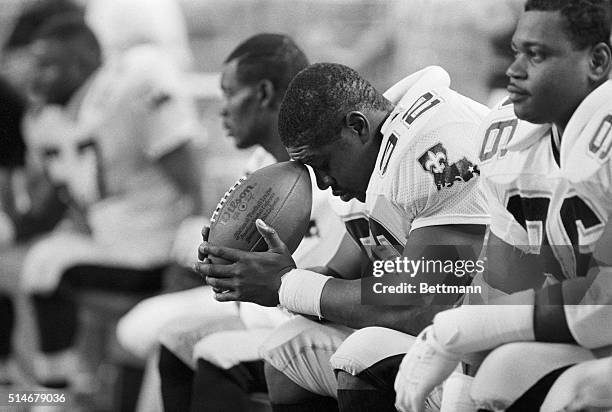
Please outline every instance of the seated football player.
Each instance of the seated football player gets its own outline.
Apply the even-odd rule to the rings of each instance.
[[[47,179],[52,194],[58,196],[74,217],[31,248],[24,260],[21,281],[23,290],[32,297],[39,330],[41,354],[33,365],[37,379],[48,386],[64,386],[74,370],[76,355],[71,349],[76,334],[77,310],[69,292],[74,288],[148,293],[158,290],[176,228],[182,220],[200,208],[200,196],[195,163],[192,158],[191,141],[201,133],[193,100],[182,87],[181,75],[154,46],[135,47],[120,57],[103,63],[97,40],[80,15],[60,15],[50,20],[40,29],[31,45],[37,63],[30,90],[39,104],[26,115],[24,133],[32,168],[37,168]],[[19,234],[20,215],[11,216]]]
[[[356,410],[393,410],[394,393],[389,393],[402,354],[413,339],[436,313],[452,306],[466,289],[470,278],[434,263],[445,262],[452,266],[460,261],[475,261],[481,246],[488,218],[484,197],[479,188],[479,172],[475,159],[477,148],[472,136],[487,112],[485,107],[451,90],[449,75],[440,67],[429,67],[402,80],[383,95],[352,69],[338,64],[315,64],[299,73],[289,86],[279,112],[279,133],[292,158],[314,168],[319,188],[329,188],[344,201],[355,198],[364,203],[365,211],[347,228],[373,262],[365,277],[356,269],[345,280],[298,268],[275,231],[261,220],[256,225],[270,247],[269,252],[251,253],[205,243],[200,246],[200,254],[221,257],[234,263],[222,266],[200,261],[196,267],[210,284],[227,292],[214,295],[218,301],[251,300],[266,306],[280,305],[293,312],[325,319],[319,322],[300,316],[280,326],[260,350],[265,360],[269,393],[275,410],[336,410],[336,396],[342,408]],[[344,391],[338,389],[330,358],[356,327],[379,326],[397,330],[379,328],[358,345],[362,352],[354,357],[337,358],[335,368],[373,374],[383,390],[362,392],[347,405]],[[427,269],[410,274],[403,263],[431,262]]]
[[[480,129],[482,182],[488,196],[492,230],[487,245],[487,269],[474,280],[487,288],[486,305],[465,305],[436,315],[432,324],[423,331],[402,362],[395,384],[398,410],[419,412],[428,393],[450,375],[461,359],[476,358],[475,353],[493,350],[482,362],[473,381],[464,375],[457,391],[464,394],[464,410],[486,409],[516,411],[539,410],[551,384],[568,366],[605,354],[612,343],[612,332],[608,326],[612,320],[612,270],[591,257],[601,247],[609,252],[609,245],[598,243],[610,215],[612,202],[610,150],[611,144],[612,82],[608,80],[611,62],[610,33],[611,3],[607,0],[528,0],[512,39],[514,61],[507,70],[509,99],[493,110]]]
[[[161,331],[161,373],[164,403],[167,410],[188,410],[192,404],[199,410],[203,401],[209,408],[231,399],[228,410],[238,410],[248,402],[250,390],[265,390],[265,382],[260,380],[259,386],[246,391],[234,384],[215,362],[218,358],[200,353],[194,354],[194,345],[202,338],[222,343],[223,351],[216,347],[214,352],[235,359],[237,371],[247,367],[261,369],[255,342],[288,317],[277,308],[263,308],[253,304],[238,305],[214,301],[210,287],[202,286],[191,290],[155,297],[142,302],[120,321],[117,331],[119,340],[128,350],[143,358],[152,353]],[[277,116],[281,98],[291,78],[308,64],[306,57],[292,39],[285,35],[260,34],[243,41],[228,56],[223,66],[221,88],[225,98],[221,113],[225,127],[239,149],[258,146],[244,170],[248,173],[275,162],[290,160],[277,132]],[[323,265],[332,254],[343,232],[342,223],[327,206],[328,197],[323,191],[315,190],[310,231],[294,255],[305,265]],[[212,381],[192,392],[193,381],[202,382],[202,376],[216,376]],[[197,253],[195,246],[191,251],[191,266],[196,259]],[[204,351],[207,343],[203,341],[199,346]],[[245,367],[241,361],[250,361]],[[152,385],[143,389],[152,391]]]

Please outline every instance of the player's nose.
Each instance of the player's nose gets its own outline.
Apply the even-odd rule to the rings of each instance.
[[[526,74],[523,61],[521,56],[517,56],[512,63],[507,69],[505,74],[511,79],[514,78],[525,78]]]
[[[315,172],[316,179],[317,181],[317,185],[321,190],[325,190],[330,187],[334,185],[335,181],[332,177],[326,174],[316,171]]]

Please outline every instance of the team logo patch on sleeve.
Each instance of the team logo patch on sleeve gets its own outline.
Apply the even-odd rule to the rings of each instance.
[[[475,174],[481,175],[477,166],[465,157],[452,164],[448,164],[447,150],[440,142],[426,151],[418,160],[425,171],[432,174],[438,191],[445,187],[452,187],[456,181],[466,182],[473,178]]]

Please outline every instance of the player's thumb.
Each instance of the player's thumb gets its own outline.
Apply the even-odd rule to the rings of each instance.
[[[208,239],[210,231],[210,226],[206,225],[202,228],[201,234],[204,241],[208,241]]]
[[[272,227],[268,225],[261,219],[256,219],[256,225],[259,232],[262,236],[269,247],[269,251],[280,253],[288,253],[288,249],[284,243],[280,238],[277,232]]]

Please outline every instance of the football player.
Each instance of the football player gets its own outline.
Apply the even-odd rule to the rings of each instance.
[[[165,410],[199,410],[222,405],[228,410],[248,409],[250,391],[265,391],[262,364],[257,351],[258,345],[276,326],[287,319],[287,314],[276,308],[266,308],[253,304],[238,305],[215,302],[210,286],[204,286],[192,290],[155,297],[142,302],[120,321],[117,332],[120,342],[133,353],[143,357],[150,353],[159,339],[162,344],[160,360],[161,386]],[[276,162],[290,159],[277,133],[277,118],[279,105],[290,79],[308,64],[306,57],[292,39],[285,35],[264,33],[253,36],[237,46],[224,61],[221,85],[224,98],[221,114],[224,126],[238,149],[257,147],[244,169],[248,173]],[[314,194],[310,231],[293,256],[306,266],[323,265],[333,253],[344,230],[340,219],[329,209],[327,193],[316,189]],[[191,264],[196,260],[193,248]]]
[[[611,6],[609,0],[528,0],[512,39],[514,61],[507,70],[509,99],[492,111],[479,132],[482,140],[480,155],[483,184],[487,191],[491,216],[491,231],[487,247],[488,269],[475,280],[487,287],[487,306],[463,306],[438,314],[431,325],[423,331],[402,362],[395,384],[398,410],[419,412],[428,393],[446,378],[467,355],[500,347],[487,356],[477,373],[471,389],[471,399],[463,397],[467,409],[538,410],[551,382],[570,365],[594,357],[591,350],[611,344],[612,303],[610,270],[591,259],[600,238],[611,211],[610,167],[612,82],[608,81],[611,63],[610,32]],[[470,379],[463,376],[461,393],[469,395]]]
[[[429,67],[402,80],[383,95],[352,69],[339,64],[315,64],[301,72],[290,84],[279,113],[279,132],[292,158],[314,168],[319,188],[332,188],[333,194],[345,201],[356,198],[365,203],[365,214],[349,230],[375,264],[399,260],[445,260],[475,259],[481,245],[488,217],[484,198],[480,190],[474,133],[487,111],[485,107],[453,91],[448,74],[440,67]],[[437,312],[453,305],[460,294],[377,296],[371,291],[377,281],[371,270],[362,280],[358,270],[341,279],[298,268],[273,228],[258,220],[257,227],[271,248],[267,253],[250,253],[203,243],[199,252],[219,256],[236,263],[224,266],[200,263],[198,269],[211,285],[230,291],[216,294],[218,301],[246,300],[269,306],[280,304],[291,311],[332,321],[320,323],[300,316],[280,326],[273,336],[264,343],[261,352],[267,363],[266,376],[274,410],[335,410],[337,395],[342,409],[349,410],[393,410],[393,395],[386,391],[363,391],[351,399],[345,397],[348,391],[339,391],[329,359],[354,329],[369,326],[384,326],[416,335]],[[413,338],[399,332],[380,328],[357,345],[362,351],[356,355],[335,357],[334,368],[371,375],[387,389],[391,386],[400,357]],[[392,268],[382,279],[390,285],[424,283],[466,284],[466,279],[444,274],[440,268],[411,277]]]
[[[167,264],[169,251],[176,227],[195,210],[199,210],[201,198],[190,142],[201,134],[194,103],[183,88],[180,73],[153,45],[134,48],[117,58],[103,63],[98,42],[80,15],[61,15],[50,20],[40,29],[31,45],[37,64],[30,90],[40,104],[26,115],[24,133],[32,167],[41,171],[64,203],[70,207],[76,222],[72,228],[62,227],[32,247],[25,259],[22,274],[22,286],[34,303],[41,340],[42,354],[35,363],[35,372],[40,382],[49,386],[64,386],[74,369],[76,354],[70,350],[76,332],[77,310],[67,291],[73,287],[151,292],[159,289],[163,267]]]

